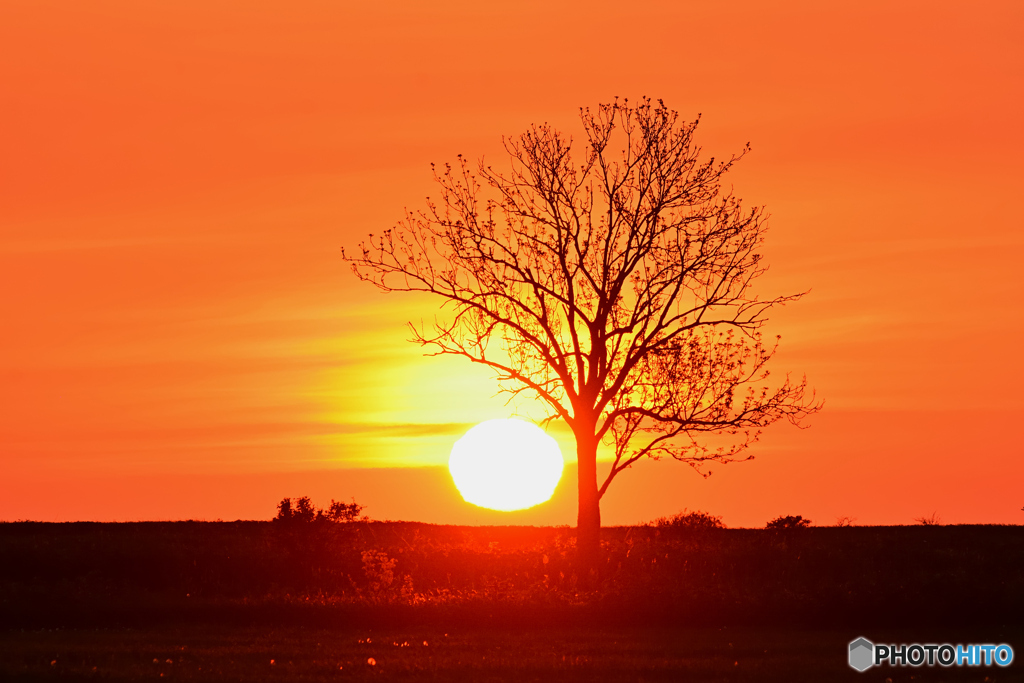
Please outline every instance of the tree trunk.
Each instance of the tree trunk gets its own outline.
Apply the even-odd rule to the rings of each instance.
[[[585,436],[576,435],[578,467],[578,501],[577,546],[578,560],[583,573],[589,573],[597,568],[600,546],[600,512],[597,479],[596,457],[597,453],[597,440],[593,435]]]

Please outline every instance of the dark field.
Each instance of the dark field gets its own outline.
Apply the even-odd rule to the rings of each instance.
[[[1015,526],[883,527],[817,528],[779,531],[732,529],[700,531],[646,527],[605,529],[606,559],[597,577],[579,577],[572,570],[574,546],[571,528],[453,527],[387,522],[285,525],[266,522],[119,524],[0,523],[0,680],[335,680],[377,678],[400,680],[580,680],[648,681],[695,680],[1020,681],[1024,638],[1024,528]],[[879,667],[860,675],[846,665],[846,644],[860,635],[877,642],[1009,643],[1017,654],[1012,667]]]
[[[1016,664],[1008,668],[885,667],[859,674],[846,666],[845,649],[851,637],[848,631],[789,629],[606,629],[550,629],[539,625],[529,629],[480,629],[445,632],[427,628],[351,629],[205,627],[132,630],[82,630],[9,633],[0,646],[0,679],[18,681],[52,680],[319,681],[371,680],[532,681],[748,681],[1019,681],[1021,668]],[[879,642],[911,642],[922,639],[921,630],[880,632]],[[991,630],[972,630],[959,641],[1006,642],[1005,635]]]

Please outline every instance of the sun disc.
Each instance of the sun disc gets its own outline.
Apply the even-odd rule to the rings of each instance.
[[[453,445],[449,461],[449,469],[457,489],[466,501],[478,506],[503,511],[522,510],[549,500],[561,477],[564,462],[557,442],[534,424],[519,419],[496,419],[483,422],[473,427]]]

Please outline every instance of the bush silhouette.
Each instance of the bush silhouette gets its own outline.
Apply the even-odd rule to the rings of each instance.
[[[317,517],[317,511],[313,506],[309,497],[300,497],[297,501],[295,510],[293,512],[293,521],[307,523],[314,521]]]
[[[805,528],[811,526],[811,520],[806,519],[799,515],[794,516],[789,515],[785,516],[780,516],[768,522],[766,526],[767,529],[788,529]]]
[[[357,520],[364,506],[357,504],[354,500],[348,504],[332,500],[326,514],[327,518],[335,522],[348,522]]]
[[[360,512],[366,507],[358,504],[354,500],[348,504],[332,500],[327,509],[317,508],[313,505],[309,497],[304,496],[296,500],[294,506],[291,498],[282,498],[277,507],[277,515],[273,521],[283,523],[296,523],[300,524],[318,522],[349,522],[358,520]]]
[[[725,529],[721,516],[715,516],[703,511],[689,511],[685,509],[683,511],[667,518],[663,517],[654,521],[655,527],[662,528],[696,530]]]

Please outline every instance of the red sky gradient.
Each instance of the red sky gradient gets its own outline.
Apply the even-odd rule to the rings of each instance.
[[[406,340],[405,320],[433,315],[434,302],[379,294],[350,275],[339,250],[389,226],[432,191],[429,165],[463,154],[501,164],[500,139],[543,120],[574,131],[577,110],[618,96],[660,98],[689,119],[702,114],[698,138],[709,155],[754,147],[731,177],[738,195],[771,211],[765,294],[811,290],[804,300],[775,314],[770,332],[784,336],[774,368],[804,372],[826,404],[806,430],[774,426],[754,448],[755,462],[719,467],[707,481],[681,463],[641,463],[615,481],[602,507],[605,524],[634,523],[689,508],[719,513],[730,526],[760,526],[779,514],[802,514],[823,525],[847,515],[864,524],[900,524],[936,512],[944,522],[1024,523],[1024,393],[1024,231],[1019,206],[1024,184],[1024,49],[1018,37],[1024,10],[1019,2],[560,3],[396,2],[57,2],[8,0],[0,9],[0,520],[268,519],[281,496],[357,499],[372,517],[451,523],[575,523],[573,469],[551,502],[524,513],[491,513],[461,502],[441,466],[453,441],[474,422],[509,414],[485,373],[455,359],[426,359]]]

